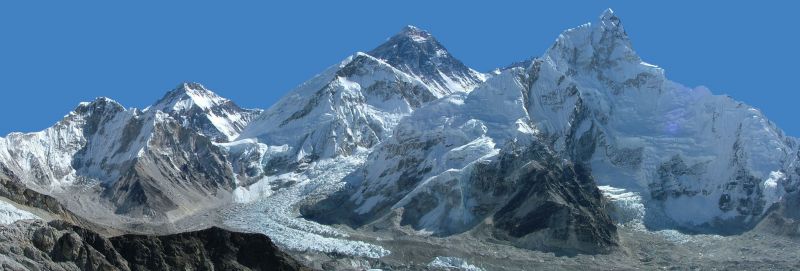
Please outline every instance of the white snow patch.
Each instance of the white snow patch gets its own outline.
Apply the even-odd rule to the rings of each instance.
[[[633,192],[628,192],[627,190],[605,185],[607,186],[597,186],[601,191],[610,201],[613,205],[613,209],[611,212],[612,219],[617,223],[623,226],[630,226],[641,229],[644,229],[643,219],[646,213],[645,207],[642,201],[642,198],[639,193]]]
[[[20,209],[9,203],[0,200],[0,225],[5,225],[13,223],[20,220],[33,219],[41,219],[33,214],[29,212]]]
[[[642,65],[648,67],[655,68],[659,68],[658,66],[653,64],[647,63],[643,61],[639,63]]]
[[[433,268],[439,268],[449,270],[476,271],[481,271],[485,270],[469,263],[463,259],[455,257],[442,257],[440,256],[433,259],[427,266]]]
[[[780,201],[783,195],[784,190],[779,188],[779,182],[785,179],[786,177],[784,173],[779,171],[772,171],[767,179],[763,183],[763,194],[766,205],[768,207],[772,204]]]

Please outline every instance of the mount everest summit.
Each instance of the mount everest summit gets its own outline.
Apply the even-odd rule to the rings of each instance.
[[[614,254],[630,244],[628,222],[635,221],[642,232],[678,232],[685,234],[739,235],[764,230],[782,236],[799,236],[796,207],[800,177],[798,139],[786,135],[757,109],[701,87],[689,88],[667,79],[662,68],[645,62],[635,52],[620,19],[609,8],[595,21],[564,31],[542,55],[487,73],[476,72],[454,57],[428,32],[409,25],[370,52],[357,52],[305,82],[265,110],[244,109],[197,83],[182,83],[146,109],[127,108],[106,97],[81,104],[52,127],[37,133],[13,133],[0,139],[0,174],[8,191],[0,196],[0,223],[29,219],[62,219],[107,234],[175,234],[208,226],[266,234],[280,247],[305,258],[312,266],[323,259],[342,269],[338,256],[355,258],[374,266],[375,258],[389,266],[414,243],[447,247],[438,240],[456,240],[475,247],[502,245],[514,251],[542,251],[560,254]],[[37,224],[37,228],[70,231],[57,224]],[[481,254],[470,250],[460,257]]]

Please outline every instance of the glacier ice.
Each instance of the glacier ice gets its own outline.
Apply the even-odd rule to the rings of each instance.
[[[39,219],[39,217],[29,212],[20,209],[10,203],[0,200],[0,225],[5,225],[13,223],[20,220],[33,219]]]

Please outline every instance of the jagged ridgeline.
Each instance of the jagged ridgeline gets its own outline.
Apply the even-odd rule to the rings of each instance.
[[[685,233],[742,234],[756,227],[787,235],[797,235],[798,214],[792,208],[799,198],[798,139],[787,136],[757,109],[702,88],[690,88],[668,80],[662,68],[645,62],[635,52],[621,21],[610,9],[594,21],[563,32],[542,55],[486,73],[476,72],[450,54],[429,32],[410,26],[367,53],[357,52],[292,90],[267,110],[244,109],[196,83],[183,83],[146,109],[129,109],[106,97],[82,104],[49,129],[33,133],[13,133],[0,139],[0,167],[10,205],[0,205],[10,221],[28,218],[62,219],[108,236],[121,233],[171,234],[216,226],[268,235],[280,247],[316,260],[318,256],[375,259],[395,256],[393,238],[420,240],[455,240],[571,255],[618,252],[624,244],[617,225],[633,223],[642,231],[677,230]],[[114,257],[91,245],[110,264],[135,264],[126,248],[158,242],[157,238],[139,236],[130,240],[102,239]],[[16,240],[37,237],[24,229],[29,226],[72,237],[63,242],[81,243],[88,237],[79,230],[49,223],[17,224]],[[38,251],[55,257],[50,246],[43,250]]]

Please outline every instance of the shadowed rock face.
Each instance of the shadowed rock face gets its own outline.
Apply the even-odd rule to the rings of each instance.
[[[177,121],[166,119],[156,124],[147,149],[131,163],[131,168],[117,181],[106,190],[103,195],[114,203],[117,213],[137,217],[147,216],[157,218],[164,217],[172,219],[211,205],[219,204],[220,198],[224,199],[229,191],[235,187],[232,171],[225,156],[219,148],[212,144],[211,140],[191,130],[181,126]]]
[[[607,213],[603,210],[602,195],[587,169],[582,165],[563,164],[548,154],[544,148],[534,146],[522,151],[515,151],[502,156],[493,167],[497,173],[488,175],[501,176],[500,179],[511,179],[516,181],[512,185],[502,190],[509,192],[511,196],[502,208],[492,216],[495,226],[494,237],[511,241],[517,246],[566,254],[607,252],[618,245],[617,229]],[[488,184],[494,183],[483,181]]]
[[[352,211],[355,205],[351,200],[351,195],[360,187],[352,186],[312,206],[306,206],[301,210],[305,217],[327,224],[346,224],[356,228],[395,220],[394,215],[399,215],[398,226],[408,226],[421,231],[432,231],[430,214],[440,209],[455,210],[465,202],[469,203],[470,220],[453,220],[451,215],[443,215],[437,218],[441,226],[433,234],[437,236],[447,236],[486,228],[492,239],[506,241],[518,247],[554,252],[561,255],[590,254],[611,252],[618,244],[617,228],[603,208],[602,196],[589,172],[584,166],[564,162],[555,157],[543,144],[534,144],[528,147],[510,146],[503,151],[497,160],[480,162],[464,182],[444,182],[424,192],[400,194],[410,199],[398,209],[400,199],[377,205],[369,212],[360,213]],[[395,182],[417,184],[421,180],[410,180],[409,176],[417,174],[404,174]],[[454,190],[457,185],[460,189]]]
[[[280,251],[266,236],[258,234],[236,233],[214,227],[206,230],[165,236],[154,236],[128,235],[111,238],[111,242],[127,261],[132,270],[163,270],[172,268],[182,270],[186,269],[191,270],[297,270],[302,269],[300,265],[287,255]]]
[[[94,232],[60,221],[54,221],[46,224],[40,221],[22,221],[11,225],[3,226],[0,232],[0,255],[6,255],[0,261],[0,265],[5,270],[308,270],[286,254],[282,252],[265,235],[232,232],[218,228],[164,236],[124,235],[111,238],[106,238]]]
[[[800,205],[800,193],[794,192],[784,196],[783,200],[768,210],[764,219],[757,225],[756,230],[777,234],[781,236],[786,236],[794,238],[800,238],[800,209],[796,207]]]

